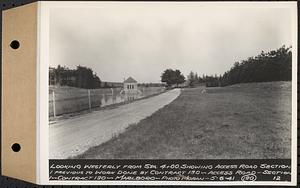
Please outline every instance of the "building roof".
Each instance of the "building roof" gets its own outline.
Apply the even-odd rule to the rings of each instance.
[[[124,82],[125,83],[136,83],[138,82],[131,77],[127,78]]]

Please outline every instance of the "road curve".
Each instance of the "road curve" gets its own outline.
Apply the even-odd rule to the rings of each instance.
[[[132,102],[128,104],[122,105],[114,109],[96,111],[91,113],[70,119],[64,120],[60,120],[53,124],[49,125],[49,147],[49,155],[50,159],[66,159],[83,153],[91,147],[99,145],[111,139],[112,137],[125,130],[130,124],[137,123],[141,120],[149,116],[161,108],[170,103],[180,95],[180,89],[174,89],[156,96]]]

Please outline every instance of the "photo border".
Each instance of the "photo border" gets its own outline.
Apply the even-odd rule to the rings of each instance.
[[[39,130],[37,130],[37,134],[38,141],[37,146],[39,149],[37,153],[37,169],[39,180],[38,178],[38,183],[49,185],[86,185],[87,183],[91,185],[223,185],[260,185],[293,186],[297,184],[297,106],[295,102],[297,99],[297,54],[298,50],[297,39],[297,6],[295,6],[296,2],[248,2],[189,2],[190,4],[197,3],[206,4],[233,5],[231,4],[239,5],[256,6],[256,4],[270,6],[285,6],[294,8],[293,19],[293,33],[292,37],[293,42],[292,55],[292,136],[291,159],[292,168],[291,169],[291,182],[279,182],[275,181],[267,182],[219,182],[195,182],[187,181],[184,183],[180,182],[158,181],[153,182],[145,181],[135,182],[127,181],[111,181],[113,182],[105,181],[88,182],[74,181],[48,181],[49,173],[49,141],[48,118],[48,82],[49,52],[49,29],[50,9],[55,8],[89,6],[94,7],[106,2],[95,2],[91,1],[87,2],[73,2],[63,1],[61,2],[39,2],[39,16],[38,26],[39,30],[38,43],[39,47],[38,56],[39,67],[37,71],[38,81],[37,85],[38,89],[37,93],[39,97],[37,107],[39,113],[37,119]],[[113,4],[121,2],[109,2]],[[185,3],[183,2],[172,2],[175,3]],[[123,2],[127,4],[132,2]],[[141,4],[146,2],[137,2]],[[42,84],[40,83],[47,83],[47,85]],[[166,3],[164,2],[156,2],[159,3]]]

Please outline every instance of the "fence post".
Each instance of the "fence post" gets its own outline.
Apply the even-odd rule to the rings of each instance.
[[[52,97],[53,107],[53,115],[55,119],[56,117],[56,112],[55,99],[55,93],[53,89],[52,93]]]
[[[88,94],[89,106],[89,110],[91,110],[91,103],[90,90],[88,88]]]
[[[114,102],[113,97],[114,99],[113,94],[114,96],[113,88],[110,88],[112,93],[112,102],[114,105]]]

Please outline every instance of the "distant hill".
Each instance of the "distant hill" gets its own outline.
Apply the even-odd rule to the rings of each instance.
[[[123,87],[123,83],[121,82],[108,82],[102,81],[101,83],[101,87],[104,88],[112,88]]]

